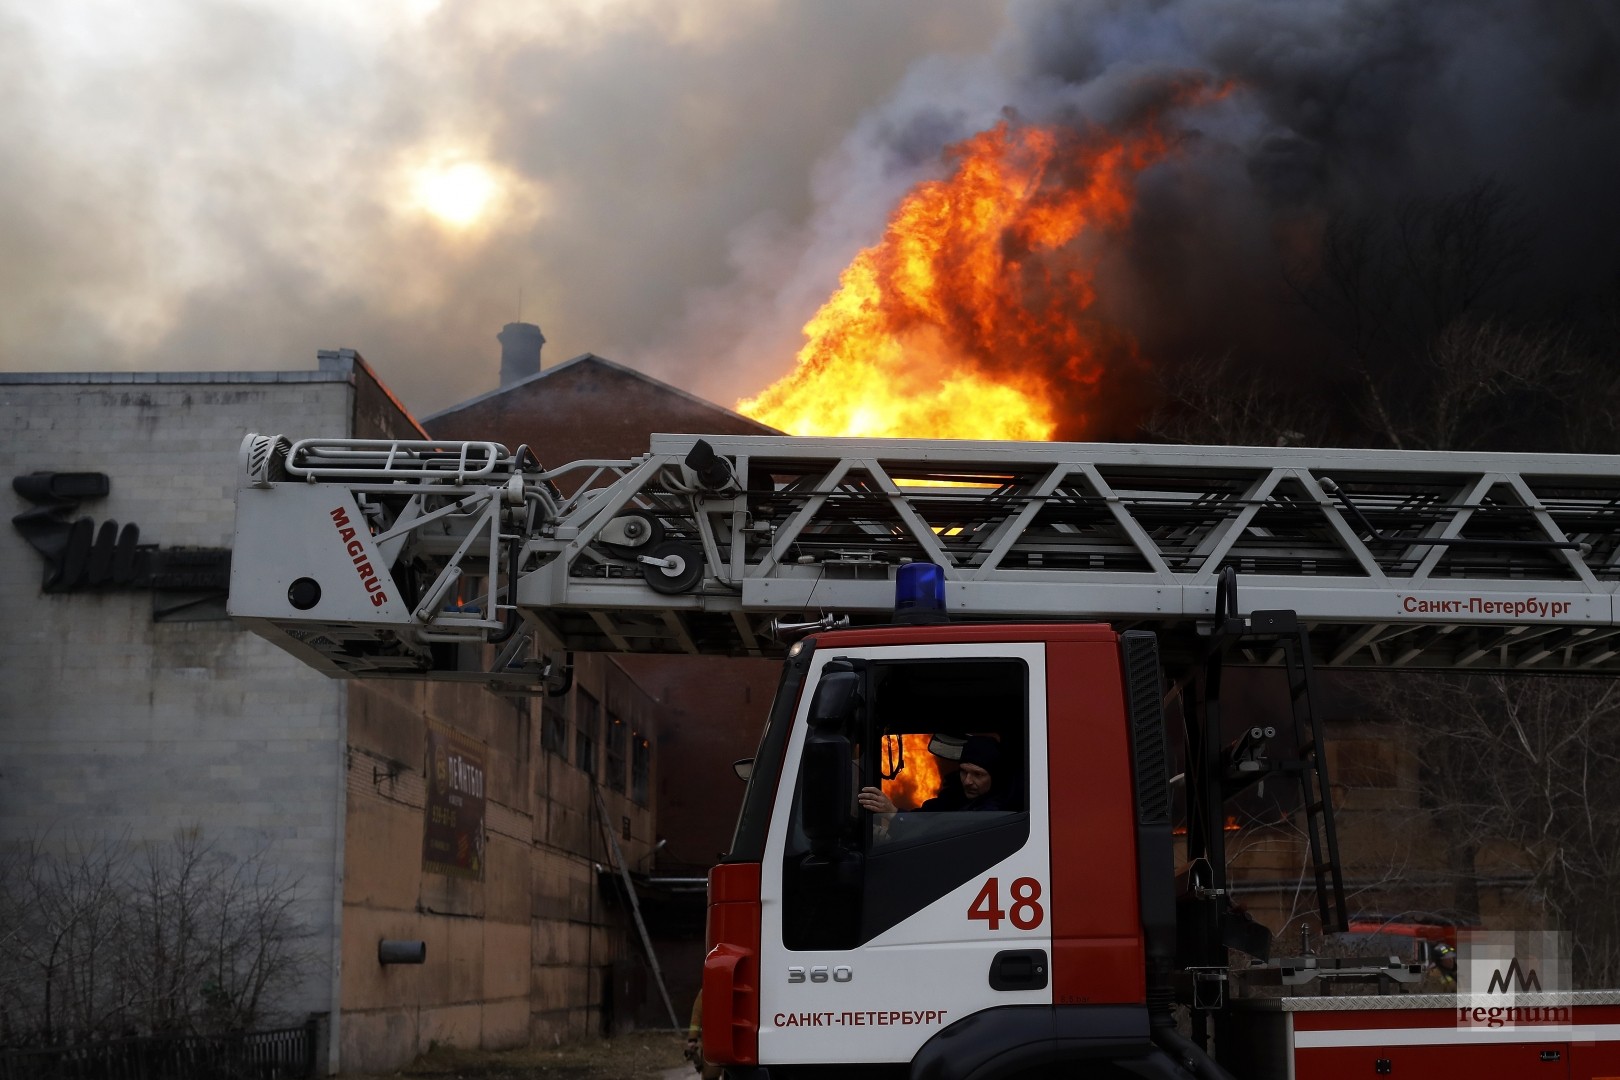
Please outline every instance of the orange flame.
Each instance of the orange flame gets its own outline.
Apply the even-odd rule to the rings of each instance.
[[[1125,228],[1131,216],[1135,175],[1167,154],[1171,144],[1152,118],[1124,135],[1030,126],[1007,120],[948,149],[955,170],[948,179],[923,183],[901,201],[878,244],[862,251],[842,274],[839,287],[803,329],[807,339],[791,372],[757,396],[739,401],[736,410],[793,434],[1043,440],[1091,432],[1101,404],[1099,386],[1112,359],[1135,366],[1135,345],[1129,336],[1086,314],[1095,302],[1098,240]]]
[[[897,736],[891,735],[883,737],[883,763],[885,772],[892,771],[896,764],[904,763],[895,776],[882,782],[882,790],[901,811],[918,809],[922,803],[938,794],[941,786],[941,776],[937,760],[928,749],[932,737],[928,734],[905,734]]]

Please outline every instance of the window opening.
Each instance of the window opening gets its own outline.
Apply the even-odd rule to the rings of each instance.
[[[784,943],[791,949],[849,948],[869,940],[1019,850],[1028,839],[1029,669],[1020,658],[988,657],[871,662],[863,666],[861,701],[838,734],[848,738],[846,765],[801,772],[795,794],[794,817],[784,862]],[[807,783],[827,793],[843,767],[848,769],[857,795],[833,852],[813,855],[804,813]]]
[[[587,774],[594,776],[596,771],[596,749],[600,715],[598,702],[588,691],[579,690],[576,704],[575,765]]]
[[[650,768],[650,741],[644,736],[632,731],[631,735],[632,753],[632,765],[631,796],[634,802],[642,806],[648,805],[649,797]]]
[[[629,731],[622,718],[609,709],[607,713],[606,738],[606,784],[610,790],[621,793],[625,791],[626,762],[628,745]]]

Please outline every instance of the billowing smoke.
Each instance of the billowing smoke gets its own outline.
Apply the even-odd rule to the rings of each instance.
[[[1598,2],[1474,2],[1470,0],[1321,0],[1295,4],[1260,0],[1023,0],[1010,8],[1008,29],[982,57],[919,62],[887,103],[865,115],[816,175],[816,213],[800,231],[741,230],[732,237],[737,281],[696,298],[681,350],[659,358],[665,371],[707,371],[699,389],[722,400],[727,387],[770,382],[788,369],[798,326],[829,293],[849,257],[879,234],[885,214],[911,184],[943,171],[941,150],[1011,113],[1032,123],[1120,124],[1173,81],[1196,75],[1228,90],[1218,102],[1177,114],[1178,152],[1141,175],[1133,226],[1103,256],[1096,313],[1128,331],[1161,375],[1190,360],[1234,357],[1272,376],[1320,387],[1351,378],[1347,364],[1400,362],[1402,342],[1459,315],[1517,321],[1588,319],[1620,295],[1620,9]],[[1087,432],[1092,438],[1130,435],[1153,398],[1142,371],[1120,365],[1113,389],[1117,425]]]
[[[813,0],[549,0],[542,14],[522,0],[414,0],[410,4],[156,0],[149,4],[15,5],[0,15],[0,360],[5,369],[308,367],[317,347],[356,346],[417,411],[427,413],[495,386],[498,327],[521,316],[545,328],[548,363],[591,349],[726,404],[758,392],[790,369],[803,326],[908,189],[945,171],[943,149],[1012,115],[1031,123],[1114,123],[1188,73],[1229,89],[1219,102],[1176,114],[1177,152],[1141,175],[1130,233],[1105,249],[1093,315],[1129,332],[1154,373],[1202,356],[1317,376],[1345,362],[1343,319],[1302,278],[1334,223],[1372,221],[1386,249],[1403,208],[1489,183],[1528,242],[1473,301],[1529,321],[1613,295],[1620,182],[1620,13],[1606,0],[1006,0],[928,0],[856,5]],[[417,187],[468,164],[498,192],[467,225],[455,204],[426,212]],[[1121,368],[1113,393],[1122,430],[1152,398],[1146,374]]]
[[[495,388],[500,326],[521,317],[544,327],[548,365],[588,350],[634,366],[672,334],[694,290],[728,281],[727,247],[774,235],[806,217],[813,164],[923,56],[980,51],[1002,23],[1001,4],[975,0],[847,5],[816,0],[426,0],[156,0],[138,5],[92,0],[68,5],[0,5],[0,368],[11,370],[310,368],[318,348],[356,347],[421,415]],[[676,367],[657,372],[689,387],[697,373]],[[751,387],[714,389],[728,402]]]

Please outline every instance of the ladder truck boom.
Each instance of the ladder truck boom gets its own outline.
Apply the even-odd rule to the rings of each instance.
[[[528,645],[594,651],[780,655],[784,624],[811,625],[833,612],[863,626],[888,619],[895,569],[915,560],[940,564],[951,618],[986,621],[1096,619],[1158,632],[1168,653],[1194,655],[1215,614],[1221,571],[1239,572],[1248,606],[1297,611],[1320,664],[1336,667],[1597,672],[1619,671],[1620,457],[1321,449],[654,435],[647,455],[544,468],[526,451],[491,443],[247,437],[243,444],[230,613],[331,676],[459,679],[517,686],[535,678]],[[494,667],[471,662],[457,644],[501,644]],[[1232,661],[1276,665],[1277,651],[1247,649]]]

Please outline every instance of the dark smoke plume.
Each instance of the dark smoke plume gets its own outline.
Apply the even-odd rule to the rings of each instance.
[[[1323,0],[1298,4],[1257,0],[1027,0],[1010,8],[1010,26],[988,57],[918,64],[888,103],[865,116],[818,177],[818,212],[804,231],[777,245],[741,238],[736,249],[745,280],[700,301],[691,326],[713,362],[715,341],[731,331],[730,362],[710,370],[768,381],[786,369],[795,327],[826,294],[847,257],[877,235],[886,209],[917,178],[940,174],[943,148],[1013,112],[1035,123],[1115,124],[1164,87],[1191,77],[1230,87],[1223,100],[1178,114],[1179,153],[1143,174],[1131,233],[1106,251],[1096,313],[1133,334],[1146,361],[1173,380],[1177,365],[1230,356],[1284,384],[1320,394],[1388,374],[1458,320],[1520,328],[1548,325],[1593,327],[1620,295],[1620,9],[1592,0],[1477,2],[1470,0]],[[1092,436],[1127,437],[1143,419],[1142,373],[1121,370],[1114,388],[1117,424]],[[1350,261],[1335,280],[1327,256]]]

